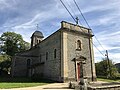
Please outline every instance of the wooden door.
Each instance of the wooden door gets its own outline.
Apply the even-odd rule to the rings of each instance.
[[[77,63],[77,72],[78,80],[80,80],[80,63]]]

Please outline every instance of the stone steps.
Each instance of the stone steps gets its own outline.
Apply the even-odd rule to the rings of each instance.
[[[94,87],[96,86],[92,87],[94,86],[88,86],[88,90],[120,90],[120,85],[108,85],[104,86],[98,86]]]
[[[120,83],[99,83],[95,82],[97,83],[90,83],[87,85],[87,89],[86,86],[82,85],[78,85],[78,83],[72,83],[72,88],[74,88],[76,90],[120,90]]]

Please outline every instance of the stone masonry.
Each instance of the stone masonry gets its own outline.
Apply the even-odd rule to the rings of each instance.
[[[11,72],[12,76],[25,76],[30,77],[34,75],[38,75],[38,76],[61,82],[72,81],[78,81],[79,79],[79,72],[81,69],[79,68],[80,62],[80,61],[84,59],[86,64],[85,64],[83,68],[84,70],[84,76],[88,78],[89,82],[90,81],[96,80],[95,67],[94,60],[94,56],[92,42],[92,36],[93,36],[90,29],[80,26],[70,23],[63,21],[61,23],[61,28],[49,36],[47,38],[43,39],[44,36],[43,35],[40,31],[35,31],[32,36],[31,39],[31,48],[28,50],[24,52],[17,53],[13,58],[12,63],[12,67]]]

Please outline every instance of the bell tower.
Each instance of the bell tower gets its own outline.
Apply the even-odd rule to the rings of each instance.
[[[44,37],[42,33],[43,32],[37,31],[36,31],[32,34],[31,39],[31,49],[33,47],[42,41]]]

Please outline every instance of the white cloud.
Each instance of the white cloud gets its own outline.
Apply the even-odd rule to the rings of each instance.
[[[105,49],[108,50],[110,59],[111,59],[115,62],[120,62],[119,60],[120,58],[120,54],[119,56],[120,52],[120,40],[119,42],[120,38],[120,31],[114,32],[108,32],[102,31],[104,32],[101,32],[96,35],[102,44],[103,47],[105,48],[103,49],[103,48],[98,44],[96,40],[94,40],[94,45],[95,43],[97,47],[105,56],[105,50],[104,50]],[[102,53],[98,53],[100,52],[94,47],[95,56],[96,62],[100,60],[101,60],[101,58],[105,57],[100,54]]]
[[[103,0],[96,0],[98,1],[94,0],[91,2],[89,2],[89,4],[83,6],[85,6],[82,11],[85,13],[97,11],[101,11],[113,9],[113,10],[117,9],[117,10],[120,9],[119,7],[120,3],[120,1],[116,0],[111,0],[107,1]],[[88,3],[88,1],[86,0],[84,4]],[[115,11],[113,11],[113,12],[114,12]]]
[[[14,8],[13,8],[16,4],[17,3],[16,0],[0,0],[0,10],[11,9],[16,9]]]
[[[73,21],[72,19],[66,10],[60,2],[59,0],[47,0],[49,1],[41,0],[31,0],[27,1],[23,0],[0,0],[0,15],[1,19],[0,24],[0,28],[1,32],[6,31],[15,31],[15,32],[20,34],[23,35],[24,39],[25,40],[30,42],[30,37],[32,33],[36,30],[36,24],[39,24],[40,28],[43,28],[39,30],[41,30],[45,36],[45,37],[49,35],[59,28],[57,27],[60,26],[60,22],[63,20]],[[80,0],[82,1],[76,0],[78,4],[82,9],[82,10],[93,29],[94,27],[95,34],[103,46],[103,47],[109,51],[110,55],[110,57],[114,59],[115,62],[119,62],[119,57],[120,59],[119,53],[115,53],[111,51],[120,50],[120,18],[120,9],[119,4],[120,6],[120,1],[118,0],[107,0],[109,1],[101,0],[94,0],[91,2],[87,0]],[[73,0],[67,0],[71,7],[75,12],[76,14],[80,16],[80,15],[74,3],[73,4]],[[95,48],[95,60],[98,61],[103,57]],[[94,40],[94,43],[101,52],[102,50],[102,53],[106,53],[105,52],[101,46],[100,46],[96,40]],[[70,9],[68,6],[67,7]]]

